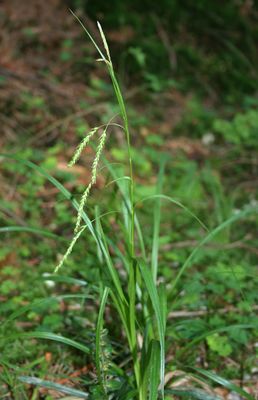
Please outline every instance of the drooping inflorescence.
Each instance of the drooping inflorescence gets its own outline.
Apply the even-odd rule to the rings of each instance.
[[[75,229],[75,234],[79,230],[81,223],[83,210],[87,201],[90,191],[92,187],[96,182],[97,178],[97,170],[100,158],[105,144],[107,133],[106,134],[107,130],[108,124],[103,131],[103,133],[101,134],[95,157],[92,166],[92,173],[91,180],[85,190],[82,196],[80,201],[76,224]]]
[[[92,129],[81,142],[78,146],[71,161],[68,164],[69,167],[72,167],[78,160],[83,150],[87,145],[90,141],[91,139],[98,130],[101,127],[96,127]]]
[[[83,226],[77,233],[73,238],[66,252],[63,256],[59,263],[56,267],[54,271],[56,274],[63,265],[66,260],[71,253],[75,244],[81,235],[84,230],[85,230],[86,226]]]
[[[101,155],[104,148],[105,143],[107,135],[107,130],[110,123],[108,123],[105,127],[100,137],[95,156],[92,166],[91,171],[92,169],[91,179],[82,195],[79,205],[76,223],[74,233],[74,235],[66,252],[59,263],[54,270],[55,274],[61,268],[68,257],[71,253],[75,244],[83,232],[85,230],[86,226],[81,227],[81,224],[83,215],[83,211],[92,187],[96,183],[97,177],[97,171]],[[94,135],[101,127],[99,126],[92,129],[81,142],[78,146],[71,161],[69,162],[68,166],[70,167],[74,165],[78,160],[83,150],[87,145],[90,141]]]

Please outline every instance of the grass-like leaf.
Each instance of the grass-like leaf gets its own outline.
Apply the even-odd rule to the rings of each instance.
[[[161,162],[161,163],[157,181],[156,189],[156,193],[157,197],[155,199],[155,203],[153,217],[153,233],[152,246],[151,265],[154,282],[156,282],[157,277],[158,265],[159,240],[160,223],[161,217],[161,200],[160,195],[161,195],[164,177],[165,161]]]
[[[95,345],[96,343],[95,354],[95,360],[96,366],[99,382],[105,393],[105,383],[104,383],[102,378],[101,363],[100,361],[101,357],[101,335],[103,328],[103,324],[104,312],[110,289],[106,287],[103,292],[101,299],[96,328],[96,338]]]
[[[165,363],[165,335],[164,316],[161,310],[159,296],[155,285],[153,279],[151,271],[146,264],[142,260],[138,260],[140,268],[140,270],[148,292],[157,322],[157,326],[159,335],[160,349],[160,378],[162,395],[164,398],[164,385]]]
[[[206,400],[222,400],[222,398],[214,394],[215,395],[206,392],[200,389],[192,388],[184,387],[186,388],[182,388],[168,389],[164,392],[169,395],[174,395],[178,397],[182,397],[187,399]]]
[[[33,331],[35,332],[18,333],[11,335],[6,338],[0,339],[1,342],[1,340],[7,342],[7,341],[11,341],[15,339],[25,339],[29,338],[42,339],[54,341],[73,347],[87,354],[91,353],[90,352],[90,349],[86,346],[81,343],[65,337],[49,332]]]
[[[86,281],[79,279],[73,278],[69,276],[59,275],[53,274],[49,274],[47,275],[42,277],[41,279],[46,280],[50,280],[52,281],[64,283],[79,286],[87,286],[88,283]]]
[[[6,325],[20,316],[34,309],[44,306],[50,305],[60,300],[71,299],[81,299],[90,298],[91,296],[87,294],[66,294],[68,295],[63,295],[42,299],[38,300],[26,305],[21,307],[17,310],[16,310],[3,322],[1,327],[4,328]]]
[[[120,304],[122,313],[124,313],[124,308],[127,304],[127,303],[121,284],[116,268],[115,268],[111,257],[109,251],[107,243],[106,237],[103,231],[100,219],[97,217],[96,219],[98,235],[99,240],[98,242],[99,246],[104,258],[109,274],[114,286],[115,291]]]
[[[149,380],[150,378],[149,391],[149,400],[157,400],[158,396],[158,390],[160,378],[160,346],[159,342],[158,342],[154,340],[150,342],[151,348],[150,367]]]
[[[209,232],[209,230],[205,224],[187,207],[185,206],[179,201],[169,196],[161,194],[156,194],[144,198],[136,202],[138,203],[134,204],[136,205],[143,202],[151,200],[160,199],[166,200],[176,205],[181,208],[192,217],[201,225],[203,229]]]
[[[28,160],[25,160],[16,155],[10,154],[0,154],[0,157],[5,157],[3,158],[11,159],[23,165],[27,166],[27,167],[43,176],[58,189],[67,200],[69,200],[72,205],[76,210],[78,213],[79,209],[79,204],[74,198],[70,192],[55,178],[48,173],[45,169],[32,162]],[[83,211],[82,216],[83,219],[86,225],[96,242],[98,241],[98,239],[94,230],[93,224],[87,215],[85,211]]]
[[[209,330],[205,331],[202,335],[200,335],[192,340],[184,346],[184,347],[180,352],[179,350],[178,356],[182,355],[184,353],[198,343],[203,340],[207,337],[216,333],[227,332],[234,328],[239,329],[256,329],[258,328],[258,324],[257,323],[255,324],[235,324],[227,326],[216,328],[217,329]]]
[[[170,288],[171,292],[174,290],[183,274],[186,270],[192,263],[193,262],[196,255],[203,246],[211,240],[220,232],[227,227],[237,221],[253,213],[258,212],[258,207],[250,207],[241,211],[225,221],[214,229],[203,239],[201,241],[195,248],[186,260],[182,267],[181,268],[173,282],[171,289]]]
[[[101,238],[96,231],[92,222],[84,210],[82,212],[82,218],[84,221],[86,226],[89,230],[98,245],[103,253],[104,258],[106,262],[113,281],[118,291],[121,298],[123,298],[123,302],[126,302],[116,270],[114,268],[112,261],[108,252],[107,247],[102,240],[104,238],[103,234]],[[4,154],[0,154],[0,157],[3,157],[14,160],[19,163],[26,166],[31,169],[45,177],[51,183],[62,193],[65,198],[69,200],[74,208],[79,212],[79,203],[74,199],[72,195],[60,182],[41,167],[30,161],[22,159],[16,155]]]
[[[105,166],[111,175],[115,184],[116,184],[125,206],[129,214],[130,214],[131,202],[130,197],[128,194],[128,190],[125,189],[125,185],[123,184],[126,180],[127,181],[131,182],[131,178],[125,180],[124,177],[119,177],[112,163],[109,162],[106,157],[102,153],[102,160]],[[135,209],[134,216],[134,222],[139,244],[141,250],[141,254],[143,259],[146,260],[146,251],[144,239],[140,223]]]
[[[70,11],[76,20],[78,21],[82,28],[85,32],[92,42],[94,46],[98,52],[100,56],[103,61],[105,60],[105,56],[104,55],[97,44],[93,37],[92,37],[90,33],[86,28],[85,26],[77,15],[70,9]]]
[[[1,227],[0,229],[0,233],[24,232],[31,233],[36,234],[34,235],[44,236],[49,238],[56,239],[63,241],[67,241],[62,236],[58,235],[55,234],[46,230],[41,229],[33,227],[25,226],[8,226],[4,227]]]
[[[28,384],[37,386],[63,393],[73,396],[76,396],[76,398],[88,399],[88,394],[78,390],[59,384],[51,381],[45,380],[39,378],[26,376],[20,376],[18,379],[22,382]]]
[[[195,372],[203,377],[207,378],[216,383],[228,389],[229,390],[237,393],[243,397],[248,400],[255,400],[255,398],[238,386],[229,381],[213,372],[205,370],[204,370],[200,368],[189,367],[190,372],[191,370]]]

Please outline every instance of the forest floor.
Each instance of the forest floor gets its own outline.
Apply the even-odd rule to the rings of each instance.
[[[67,165],[79,142],[92,127],[106,123],[118,111],[105,69],[98,63],[94,63],[95,52],[81,28],[62,1],[54,0],[48,1],[48,7],[41,1],[34,0],[29,6],[18,0],[5,0],[1,2],[0,27],[0,93],[1,153],[9,153],[34,162],[59,179],[75,198],[90,181],[93,149],[87,149],[79,164],[68,169]],[[192,365],[215,371],[242,387],[253,396],[258,395],[257,342],[257,247],[255,243],[257,228],[257,217],[252,215],[224,231],[202,250],[194,264],[186,273],[176,297],[168,292],[170,283],[189,253],[203,237],[205,232],[189,215],[164,202],[162,209],[159,267],[160,280],[166,283],[168,291],[167,364],[166,382],[173,382],[183,364]],[[137,185],[135,201],[155,193],[157,177],[161,161],[167,159],[163,192],[182,203],[192,211],[211,229],[247,207],[257,207],[257,148],[230,141],[207,126],[217,126],[222,118],[217,109],[217,100],[213,93],[200,101],[193,90],[183,90],[169,85],[155,90],[155,78],[152,91],[136,80],[131,82],[118,61],[117,68],[124,82],[124,91],[132,129],[133,155]],[[87,242],[87,257],[85,261],[85,243],[79,243],[74,254],[64,268],[63,274],[75,278],[77,282],[47,280],[66,249],[66,243],[23,232],[5,232],[6,227],[32,227],[50,231],[65,239],[72,237],[75,216],[69,204],[43,177],[32,172],[26,166],[1,158],[0,173],[1,196],[0,203],[0,320],[4,321],[10,314],[33,301],[67,293],[90,293],[87,303],[61,300],[50,306],[39,306],[12,322],[8,332],[25,332],[31,328],[65,334],[72,338],[81,337],[86,342],[92,340],[98,307],[94,292],[97,274],[96,256],[92,240]],[[92,358],[81,358],[78,352],[34,339],[16,339],[4,345],[0,362],[0,398],[22,399],[21,386],[17,379],[20,369],[44,379],[55,376],[55,382],[73,387],[81,386],[96,376]],[[110,176],[103,170],[100,174],[88,207],[94,218],[94,205],[98,203],[103,211],[116,209],[115,190],[109,184]],[[120,129],[115,126],[108,143],[106,156],[116,164],[126,160],[125,141]],[[127,45],[134,33],[132,28],[127,27],[106,32],[112,50],[116,54]],[[32,399],[42,398],[51,399],[60,398],[57,392],[22,385],[25,394]],[[151,244],[152,234],[149,227],[152,209],[142,207],[142,217],[147,246]],[[224,399],[236,400],[242,397],[214,384],[212,392]],[[113,334],[109,341],[119,342],[120,333],[113,321],[114,313],[108,310],[109,329]],[[97,36],[95,24],[85,15],[81,15],[90,31]],[[202,334],[203,338],[194,348],[183,350],[187,343]],[[117,232],[118,228],[115,217],[109,216],[106,224]],[[79,284],[84,280],[89,283],[86,289]],[[179,380],[179,384],[185,385],[189,382]],[[115,352],[124,351],[115,346]]]

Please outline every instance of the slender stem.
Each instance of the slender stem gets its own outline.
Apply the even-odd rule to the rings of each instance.
[[[135,222],[134,199],[134,183],[133,164],[131,146],[130,133],[127,113],[122,93],[114,72],[112,64],[111,63],[108,67],[110,75],[122,116],[126,138],[129,165],[130,183],[129,189],[130,205],[130,259],[130,265],[129,280],[134,293],[136,288],[136,276],[134,263],[135,255]],[[135,377],[139,392],[139,400],[145,400],[141,392],[141,381],[140,364],[137,352],[137,338],[136,329],[135,306],[135,296],[132,296],[129,292],[129,324],[130,336],[129,343],[133,359]]]
[[[134,187],[133,170],[133,166],[131,150],[130,138],[130,134],[128,125],[128,121],[126,119],[125,124],[125,129],[127,141],[128,156],[129,160],[130,176],[130,192],[131,212],[131,254],[132,260],[135,256],[134,238],[135,232],[135,223],[134,218],[135,220],[134,201]]]
[[[135,221],[134,198],[134,190],[133,167],[129,125],[126,108],[119,84],[116,78],[111,59],[108,44],[104,33],[100,24],[97,23],[103,43],[106,54],[105,56],[93,38],[78,17],[72,12],[72,13],[87,34],[97,50],[101,58],[98,60],[105,62],[111,79],[120,110],[123,121],[126,138],[130,175],[130,186],[129,193],[130,203],[129,207],[130,211],[130,257],[129,280],[129,300],[126,306],[123,302],[117,301],[115,295],[112,296],[121,318],[124,326],[133,360],[135,379],[139,394],[139,400],[145,400],[144,390],[141,384],[140,358],[138,356],[136,322],[136,307],[135,307],[137,279],[137,274],[135,262]],[[124,299],[124,294],[120,293],[120,284],[116,288],[122,299]],[[131,297],[131,292],[133,293]]]
[[[111,77],[115,92],[120,108],[124,125],[125,132],[126,136],[129,167],[130,179],[130,189],[131,223],[131,229],[130,242],[131,256],[132,260],[135,256],[134,238],[135,234],[135,223],[134,218],[135,220],[134,203],[134,183],[133,166],[131,146],[130,133],[129,127],[128,118],[125,105],[121,91],[113,69],[112,64],[109,68],[109,72]]]

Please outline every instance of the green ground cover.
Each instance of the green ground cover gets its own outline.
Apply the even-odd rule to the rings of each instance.
[[[17,121],[14,140],[12,131],[5,131],[1,159],[0,231],[2,242],[0,250],[0,318],[1,376],[0,393],[3,399],[55,399],[58,391],[77,398],[139,399],[139,387],[144,388],[141,399],[155,397],[159,367],[157,343],[161,343],[159,309],[165,311],[164,288],[167,296],[167,319],[165,341],[166,366],[165,386],[167,398],[225,398],[231,390],[239,392],[239,398],[255,399],[257,336],[257,124],[258,120],[255,61],[255,14],[246,14],[232,2],[223,8],[212,7],[207,11],[207,2],[199,1],[192,5],[175,1],[172,8],[164,0],[158,10],[143,3],[135,13],[129,16],[127,3],[115,2],[112,14],[106,11],[104,1],[87,9],[86,1],[70,5],[87,11],[92,20],[100,19],[110,39],[115,68],[119,74],[131,129],[131,155],[134,168],[133,201],[130,195],[130,169],[127,164],[128,150],[123,130],[117,125],[109,129],[104,158],[100,159],[99,177],[85,205],[85,210],[98,236],[105,242],[105,252],[86,228],[57,275],[53,274],[71,242],[77,217],[75,207],[91,178],[91,165],[99,142],[85,150],[78,164],[70,169],[66,167],[78,144],[93,127],[105,124],[118,112],[123,116],[115,122],[127,124],[120,98],[120,110],[104,65],[93,66],[96,54],[80,31],[59,40],[56,64],[67,70],[67,86],[73,73],[84,86],[79,96],[71,99],[77,106],[69,111],[69,101],[59,108],[58,103],[30,87],[19,89],[19,97],[8,100],[9,79],[4,72],[0,83],[7,93],[4,112],[8,119]],[[109,255],[126,299],[132,305],[123,328],[119,318],[120,299],[117,304],[106,288],[118,293],[106,264]],[[147,347],[138,370],[148,371],[148,375],[137,383],[137,358],[126,336],[126,322],[130,326],[129,331],[139,350],[143,341]],[[26,27],[21,42],[29,45],[42,55],[47,51],[38,34]],[[135,248],[131,250],[132,203],[141,228],[145,251],[135,224]],[[66,85],[66,80],[45,69],[48,82]],[[154,290],[142,261],[131,262],[141,257],[154,275]],[[126,33],[125,26],[131,27],[130,38],[119,43],[116,36]],[[143,27],[141,15],[147,7],[150,24]],[[215,234],[198,249],[209,230]],[[197,249],[188,267],[184,262]],[[163,11],[168,9],[167,19],[162,19]],[[227,392],[218,391],[221,385]],[[20,121],[20,115],[29,117]],[[154,272],[158,264],[157,279]]]

